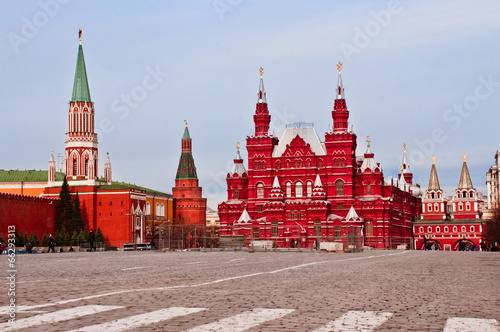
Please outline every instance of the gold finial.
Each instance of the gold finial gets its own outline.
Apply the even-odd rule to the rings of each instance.
[[[403,149],[404,147],[404,152],[406,152],[406,144],[404,142]]]
[[[371,140],[370,136],[367,136],[366,140],[369,144]]]
[[[259,71],[260,73],[260,79],[262,79],[263,75],[263,67],[260,67]]]
[[[337,68],[340,75],[341,73],[342,66],[343,64],[339,61],[337,65]]]
[[[436,158],[433,154],[431,157],[433,164],[434,164]]]
[[[465,152],[462,156],[464,160],[465,163],[467,155]]]
[[[187,120],[184,120],[186,127],[188,127],[188,125]]]
[[[79,29],[79,45],[83,45],[81,43],[82,31],[83,30]]]
[[[237,142],[236,146],[239,151],[240,145],[240,144],[241,143]]]

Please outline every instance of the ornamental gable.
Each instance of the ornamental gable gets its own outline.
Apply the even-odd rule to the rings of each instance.
[[[299,135],[296,135],[294,139],[288,145],[287,143],[286,148],[282,156],[313,156],[315,155],[313,151],[311,149],[310,144],[306,143]]]

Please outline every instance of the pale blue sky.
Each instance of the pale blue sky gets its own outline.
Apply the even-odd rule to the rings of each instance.
[[[99,171],[102,176],[106,152],[110,152],[114,180],[125,181],[169,192],[174,183],[185,119],[189,122],[197,171],[210,207],[215,208],[226,196],[225,176],[232,163],[236,142],[244,142],[252,129],[260,67],[264,66],[264,81],[272,117],[271,129],[280,138],[284,124],[297,121],[313,122],[321,139],[330,124],[337,75],[336,63],[344,62],[343,79],[350,120],[358,137],[357,155],[364,154],[367,134],[372,138],[372,149],[386,176],[396,176],[402,157],[402,144],[406,142],[415,179],[425,188],[428,183],[432,154],[437,155],[436,164],[441,185],[449,194],[458,185],[463,153],[469,154],[467,160],[474,186],[485,193],[485,173],[492,164],[495,151],[500,148],[499,116],[500,94],[500,1],[488,1],[284,1],[217,0],[205,1],[124,1],[119,2],[43,0],[30,2],[5,2],[0,16],[1,112],[0,130],[4,144],[0,146],[1,169],[46,169],[52,148],[56,155],[64,152],[64,135],[67,130],[67,103],[71,96],[78,44],[78,29],[83,28],[83,45],[91,94],[95,106],[99,135]],[[163,73],[154,80],[148,78],[150,71]],[[128,105],[122,96],[135,94]]]

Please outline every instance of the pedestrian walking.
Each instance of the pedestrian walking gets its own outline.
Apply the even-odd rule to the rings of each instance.
[[[52,234],[49,234],[48,242],[49,246],[48,252],[50,253],[51,248],[54,253],[55,253],[55,246],[56,244],[54,238],[53,239]]]
[[[90,244],[90,252],[91,252],[93,248],[94,250],[95,252],[96,250],[96,248],[94,246],[95,236],[95,232],[94,234],[93,229],[91,229],[89,233],[89,236],[88,236]]]

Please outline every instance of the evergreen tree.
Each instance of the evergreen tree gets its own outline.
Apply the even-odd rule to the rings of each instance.
[[[28,243],[28,238],[26,233],[24,233],[23,238],[23,242],[22,246],[25,246],[26,243]]]
[[[104,237],[100,229],[100,228],[99,226],[95,236],[95,241],[97,244],[102,243],[103,246],[104,244]]]
[[[0,243],[5,243],[5,242],[2,236],[0,236]]]
[[[78,243],[80,246],[84,243],[88,242],[87,237],[88,235],[86,234],[84,229],[80,231],[78,237]]]
[[[36,232],[35,232],[32,240],[30,241],[34,248],[35,247],[40,246],[40,242]]]
[[[30,236],[28,238],[28,242],[32,244],[33,245],[34,236],[33,233],[30,233]]]
[[[22,241],[20,236],[17,230],[17,228],[16,228],[14,233],[15,237],[15,245],[16,247],[20,247],[21,245],[20,246],[21,241]]]
[[[73,234],[73,232],[79,230],[83,229],[84,225],[84,220],[83,220],[81,208],[79,200],[78,191],[72,204],[73,206],[72,213],[70,221],[66,227],[66,231],[70,234]]]
[[[42,239],[41,246],[44,247],[48,247],[48,235],[46,234],[44,234]]]
[[[67,231],[65,232],[64,233],[64,240],[62,245],[65,246],[70,246],[71,244],[71,234]]]
[[[71,240],[70,246],[74,246],[78,245],[78,238],[79,240],[78,232],[75,230],[72,235]]]
[[[60,231],[65,230],[70,222],[72,215],[73,209],[71,201],[71,195],[66,177],[64,177],[63,182],[59,196],[59,200],[57,208],[58,212],[57,223],[57,230]]]
[[[60,246],[64,245],[65,236],[65,232],[62,230],[58,230],[60,231],[56,231],[56,233],[54,239],[56,243],[56,246]]]

